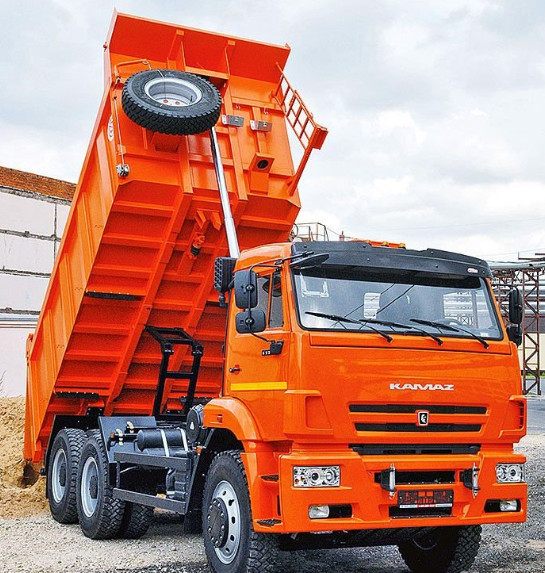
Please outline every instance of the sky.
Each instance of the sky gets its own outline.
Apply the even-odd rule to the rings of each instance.
[[[121,0],[115,3],[105,0],[0,0],[0,164],[70,181],[77,181],[102,92],[102,49],[113,10],[279,44],[287,43],[293,49],[285,71],[320,123],[330,130],[322,150],[314,152],[299,187],[303,206],[299,221],[322,221],[330,230],[361,238],[405,242],[409,248],[443,248],[494,260],[512,260],[545,250],[545,10],[542,0],[274,0],[200,0]]]

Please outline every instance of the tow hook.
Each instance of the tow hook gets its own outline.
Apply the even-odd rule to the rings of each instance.
[[[461,478],[464,486],[472,491],[473,497],[476,498],[480,490],[479,481],[479,474],[480,470],[477,466],[475,462],[472,467],[461,472]]]
[[[390,497],[394,497],[397,490],[396,485],[396,469],[394,464],[392,463],[389,469],[382,470],[380,476],[380,482],[381,488],[389,492]]]

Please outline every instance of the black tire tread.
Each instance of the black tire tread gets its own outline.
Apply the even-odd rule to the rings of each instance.
[[[246,573],[272,573],[276,567],[279,544],[279,537],[274,534],[265,534],[256,532],[250,526],[248,550],[249,555],[247,564]],[[205,487],[205,493],[208,488],[208,482],[214,466],[223,457],[229,458],[235,462],[246,486],[246,491],[248,491],[248,482],[243,462],[239,450],[226,450],[216,455],[209,469],[206,480]],[[251,504],[249,509],[250,525],[252,522]],[[220,571],[216,571],[209,562],[210,568],[215,573],[223,573]],[[205,530],[204,517],[203,511],[203,531]]]
[[[98,448],[98,453],[103,459],[105,471],[102,477],[104,481],[104,490],[102,511],[98,520],[97,526],[92,529],[84,529],[80,516],[80,523],[83,533],[88,537],[92,539],[110,539],[116,536],[120,529],[124,513],[125,505],[124,501],[117,499],[113,497],[113,489],[110,485],[106,485],[108,482],[107,470],[108,466],[108,459],[100,430],[90,430],[88,433],[88,442],[94,438]],[[83,458],[80,458],[80,466],[83,462]],[[80,510],[78,502],[78,513]]]
[[[50,504],[51,513],[54,519],[60,523],[67,524],[73,524],[78,522],[78,517],[76,495],[76,487],[77,473],[81,451],[87,439],[86,433],[83,430],[75,428],[65,428],[58,433],[65,433],[67,443],[70,450],[70,458],[72,462],[69,474],[69,479],[68,500],[64,511],[60,513],[51,507],[52,498],[52,494],[49,490],[50,483],[48,485],[48,493]],[[49,459],[52,465],[53,460]]]
[[[438,547],[432,552],[418,550],[411,542],[400,544],[399,550],[405,563],[413,573],[461,573],[470,569],[478,552],[481,539],[482,526],[464,526],[451,528],[453,535],[448,537],[448,544],[444,542],[443,547]]]
[[[120,528],[118,534],[119,537],[127,539],[137,539],[141,537],[146,533],[153,522],[154,511],[152,507],[146,506],[131,502],[126,502],[124,513]]]
[[[182,116],[178,115],[175,110],[168,110],[150,106],[146,101],[145,105],[142,100],[129,89],[130,82],[137,76],[150,73],[146,71],[135,74],[127,79],[122,92],[122,108],[126,115],[135,123],[151,131],[172,135],[188,135],[202,133],[212,128],[218,121],[221,110],[221,97],[216,87],[207,80],[193,74],[183,73],[187,80],[192,76],[212,90],[216,97],[214,102],[205,110],[198,113],[186,113]],[[171,70],[160,70],[167,73]],[[184,112],[189,111],[184,108]]]

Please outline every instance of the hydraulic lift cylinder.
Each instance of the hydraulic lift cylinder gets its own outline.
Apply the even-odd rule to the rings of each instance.
[[[224,217],[224,221],[230,256],[237,259],[240,255],[237,233],[231,209],[220,152],[215,129],[214,126],[210,131],[211,147],[220,196]]]

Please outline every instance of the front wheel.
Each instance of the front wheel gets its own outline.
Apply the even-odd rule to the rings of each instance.
[[[278,537],[273,534],[258,533],[253,530],[251,511],[247,480],[243,464],[239,452],[234,450],[220,453],[213,460],[208,473],[204,489],[202,518],[204,543],[206,552],[211,569],[216,573],[267,573],[273,570],[278,550]]]
[[[481,537],[481,526],[466,526],[462,527],[439,527],[422,534],[411,540],[399,545],[399,550],[406,564],[413,573],[460,573],[469,569],[473,563],[478,551]]]

